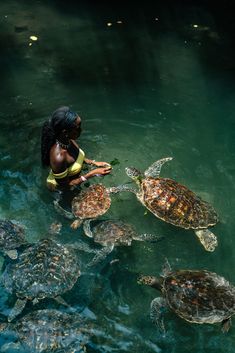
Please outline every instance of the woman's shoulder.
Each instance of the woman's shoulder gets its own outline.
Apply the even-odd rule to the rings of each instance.
[[[50,153],[50,162],[52,170],[57,173],[63,172],[66,168],[67,170],[67,152],[66,150],[62,150],[55,145],[53,146],[52,147]]]

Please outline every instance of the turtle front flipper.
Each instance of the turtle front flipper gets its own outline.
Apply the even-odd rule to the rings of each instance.
[[[156,298],[152,300],[150,307],[150,317],[152,321],[158,328],[160,332],[164,333],[166,332],[163,317],[163,315],[166,310],[167,306],[167,303],[165,299],[161,297],[156,297]]]
[[[91,261],[87,266],[87,267],[91,267],[95,266],[106,258],[112,251],[114,247],[114,244],[108,246],[104,246],[101,250],[98,250],[96,254]]]
[[[10,259],[15,260],[18,258],[18,251],[15,249],[10,249],[12,250],[7,250],[3,253],[6,255],[7,255]]]
[[[9,315],[8,316],[8,322],[11,322],[13,320],[22,312],[26,305],[27,301],[27,299],[17,299],[17,300]]]
[[[135,194],[137,193],[136,189],[127,184],[123,184],[121,185],[120,185],[112,187],[106,188],[106,191],[109,193],[114,193],[125,192],[125,191],[127,192],[131,192]]]
[[[208,251],[213,252],[217,246],[218,244],[217,238],[210,230],[206,229],[202,229],[198,230],[195,230],[195,233],[199,239],[201,243],[204,247],[206,251]]]
[[[89,220],[85,220],[83,224],[83,228],[85,235],[91,238],[93,238],[93,234],[91,230],[90,224],[92,220],[93,219],[87,219]]]
[[[144,173],[145,176],[148,177],[158,178],[159,177],[162,165],[167,162],[172,160],[174,158],[170,157],[166,157],[166,158],[161,159],[153,163]]]
[[[150,234],[144,234],[146,233],[138,235],[133,236],[133,239],[139,241],[145,241],[154,243],[159,241],[165,238],[162,236],[158,236]]]
[[[54,200],[53,203],[55,208],[58,213],[69,219],[74,219],[74,215],[70,212],[69,212],[64,209],[59,205],[59,201],[58,200]]]
[[[79,219],[74,220],[71,224],[70,227],[75,230],[79,228],[83,222],[83,220]]]
[[[222,321],[222,329],[221,329],[223,333],[224,333],[228,332],[232,324],[232,322],[231,317]]]

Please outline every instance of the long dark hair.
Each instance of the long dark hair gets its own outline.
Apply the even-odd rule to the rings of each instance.
[[[42,127],[41,140],[41,159],[42,165],[46,167],[50,165],[50,150],[54,143],[55,144],[56,140],[63,130],[69,130],[74,128],[74,124],[76,119],[77,119],[78,115],[77,113],[71,111],[68,106],[63,106],[54,111],[50,119],[45,122]]]

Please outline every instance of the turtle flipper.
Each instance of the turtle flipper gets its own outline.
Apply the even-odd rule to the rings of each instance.
[[[203,229],[199,230],[195,230],[195,233],[199,239],[202,245],[204,246],[205,250],[212,252],[214,251],[218,244],[217,238],[216,237],[210,230],[206,229]]]
[[[93,238],[93,235],[91,229],[90,224],[92,220],[93,219],[87,219],[89,220],[85,220],[83,223],[83,228],[85,235],[91,238]]]
[[[232,322],[231,317],[222,321],[222,332],[224,333],[228,332],[232,324]]]
[[[97,253],[97,250],[93,249],[86,243],[82,241],[76,241],[71,244],[65,246],[68,248],[74,249],[76,250],[83,251],[89,253]]]
[[[8,322],[10,322],[16,318],[23,310],[27,302],[27,299],[17,299],[17,300],[9,315],[8,316]]]
[[[137,235],[133,237],[134,240],[141,241],[154,242],[152,243],[157,242],[163,239],[165,237],[161,236],[158,236],[150,234],[140,234],[142,235]]]
[[[11,259],[14,260],[18,258],[18,253],[16,249],[11,249],[13,250],[7,250],[3,253],[6,255]]]
[[[127,184],[123,184],[121,185],[120,185],[112,187],[106,188],[107,192],[112,193],[117,193],[125,191],[134,193],[135,194],[137,193],[136,189]]]
[[[55,208],[58,213],[69,219],[74,219],[74,217],[72,213],[65,210],[59,205],[59,201],[58,200],[54,200],[53,203]]]
[[[145,176],[148,177],[158,178],[160,174],[161,168],[164,163],[172,160],[174,158],[170,157],[168,157],[159,160],[153,163],[144,173]]]
[[[166,332],[164,323],[163,319],[163,315],[166,310],[167,304],[165,299],[161,297],[156,297],[156,298],[152,300],[150,307],[150,317],[153,323],[156,324],[160,332],[164,333]]]
[[[96,255],[95,255],[91,261],[87,266],[87,267],[91,267],[95,266],[107,257],[112,251],[114,247],[113,243],[111,246],[104,246],[101,250],[97,251]]]

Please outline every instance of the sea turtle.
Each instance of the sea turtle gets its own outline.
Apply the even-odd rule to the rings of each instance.
[[[8,321],[12,321],[24,308],[28,300],[33,301],[34,304],[40,300],[47,297],[56,299],[59,302],[66,305],[65,301],[59,296],[72,288],[80,275],[80,266],[77,255],[73,250],[51,239],[43,239],[25,249],[18,257],[18,261],[7,265],[2,276],[2,282],[6,288],[10,293],[14,292],[18,298],[8,317]]]
[[[139,187],[138,191],[124,185],[124,191],[130,191],[136,194],[137,199],[151,212],[158,218],[179,227],[186,229],[193,229],[204,247],[206,251],[214,251],[216,246],[218,245],[216,236],[210,231],[207,228],[214,225],[218,222],[218,217],[213,207],[207,202],[202,199],[186,187],[171,179],[159,177],[160,171],[163,164],[173,159],[170,157],[158,160],[154,163],[145,171],[143,176],[136,168],[130,167],[125,168],[128,176],[135,180]],[[121,188],[119,185],[119,191]]]
[[[70,314],[51,309],[47,310],[45,309],[31,312],[14,323],[0,323],[0,335],[14,335],[16,342],[7,343],[3,345],[1,351],[11,351],[17,349],[24,349],[24,351],[33,353],[50,352],[66,353],[81,352],[86,352],[85,346],[88,342],[91,329],[89,323],[80,314]]]
[[[235,314],[235,287],[228,282],[225,278],[207,270],[182,270],[172,271],[170,268],[164,275],[159,277],[149,276],[140,276],[137,283],[148,285],[162,292],[162,297],[155,298],[151,303],[151,318],[158,326],[160,330],[165,331],[163,317],[164,308],[169,307],[180,317],[189,322],[201,324],[205,323],[214,324],[212,323],[222,322],[222,332],[228,331],[231,324],[231,316]]]
[[[163,238],[154,235],[148,234],[144,234],[138,235],[135,230],[133,226],[129,224],[119,220],[106,220],[100,222],[91,229],[90,222],[91,224],[92,219],[84,220],[83,228],[85,233],[88,237],[93,238],[96,243],[98,243],[104,247],[94,258],[93,261],[100,260],[107,255],[113,250],[114,246],[122,246],[120,245],[130,246],[133,240],[142,241],[146,241],[155,242]]]
[[[107,188],[101,184],[93,184],[86,189],[82,190],[78,195],[73,198],[71,206],[72,212],[69,212],[65,210],[59,205],[59,201],[57,200],[54,201],[54,205],[57,211],[63,215],[67,218],[71,219],[75,219],[71,226],[73,229],[77,229],[82,223],[86,219],[95,218],[102,215],[107,212],[111,205],[110,193],[115,193],[119,192],[119,187],[113,187]]]
[[[27,244],[27,242],[25,238],[24,229],[21,225],[16,224],[9,220],[0,220],[0,250],[3,254],[8,256],[12,259],[16,259],[18,257],[18,253],[17,249],[21,247],[22,246]]]

